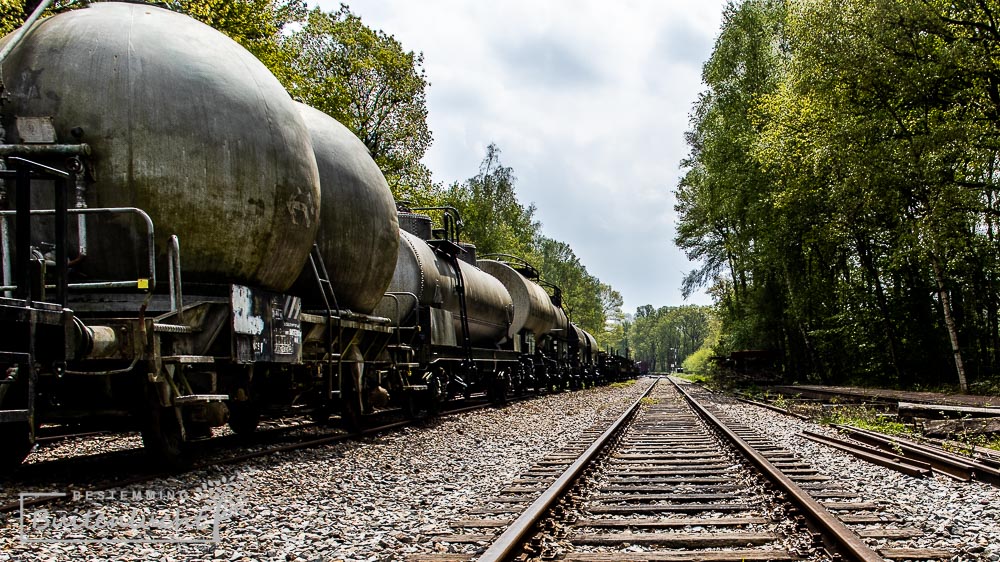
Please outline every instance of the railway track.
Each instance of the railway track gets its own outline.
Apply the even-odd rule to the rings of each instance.
[[[47,491],[57,487],[62,491],[78,490],[95,492],[136,486],[162,478],[238,463],[275,454],[311,448],[370,436],[419,423],[424,419],[397,419],[401,416],[392,416],[392,411],[388,417],[381,417],[371,426],[359,431],[349,432],[337,428],[323,429],[313,433],[288,434],[300,430],[316,429],[320,424],[309,422],[294,426],[273,428],[247,436],[229,435],[207,440],[193,452],[197,459],[189,469],[166,471],[150,465],[142,449],[128,449],[78,457],[61,458],[25,466],[4,482],[3,488],[12,495],[0,498],[0,515],[14,513],[23,508],[59,501],[58,497],[39,497],[25,501],[17,499],[17,493],[41,486]],[[492,403],[484,398],[480,400],[468,399],[453,402],[438,416],[449,416],[491,407]],[[510,399],[511,402],[532,399],[534,395]]]
[[[451,522],[455,533],[437,538],[437,553],[410,556],[410,562],[537,560],[595,561],[722,561],[829,559],[866,560],[948,560],[952,554],[948,551],[906,548],[905,541],[921,534],[919,529],[900,527],[890,507],[867,501],[795,455],[725,417],[708,392],[690,385],[679,387],[662,380],[618,419],[597,424],[589,434],[548,457],[466,518]]]

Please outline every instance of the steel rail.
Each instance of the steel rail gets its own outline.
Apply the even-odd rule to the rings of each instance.
[[[523,541],[559,498],[565,494],[608,442],[623,428],[626,422],[634,416],[643,399],[647,397],[659,381],[656,381],[606,430],[526,509],[501,535],[497,537],[487,550],[477,558],[478,562],[502,562],[510,559],[518,550]]]
[[[187,474],[217,466],[225,466],[274,454],[317,447],[325,445],[354,440],[391,431],[416,424],[422,420],[408,419],[408,420],[393,422],[348,433],[325,434],[286,444],[267,447],[260,450],[196,462],[192,466],[180,471],[167,471],[157,470],[139,475],[101,483],[88,489],[90,491],[100,491],[116,488],[123,488],[152,481],[161,478],[175,477],[181,474]],[[62,498],[51,496],[43,496],[32,499],[0,504],[0,514],[18,511],[23,508],[55,502]],[[442,412],[437,417],[438,419],[494,407],[490,402],[462,406]],[[317,425],[311,421],[298,426],[273,430],[276,434],[286,430],[297,430]],[[138,452],[140,449],[129,449],[128,452]],[[232,435],[234,443],[240,437]],[[72,461],[74,458],[67,458],[60,461]],[[520,400],[528,400],[534,397],[527,397]]]
[[[744,398],[735,398],[739,401],[748,404],[764,408],[786,415],[798,418],[803,421],[809,421],[810,417],[806,415],[791,411],[787,409],[763,402]]]
[[[850,441],[831,437],[809,431],[802,431],[800,435],[810,440],[850,454],[855,457],[873,464],[898,471],[909,476],[922,478],[932,476],[931,464],[908,458],[879,449],[875,449],[860,446]]]
[[[861,538],[847,527],[824,507],[777,468],[760,453],[688,393],[684,388],[671,378],[671,382],[684,395],[687,400],[704,418],[708,420],[754,464],[792,500],[823,533],[831,538],[842,551],[841,553],[857,561],[870,562],[884,562],[884,558],[864,543]]]
[[[929,463],[934,469],[943,474],[965,481],[973,479],[1000,486],[1000,473],[997,469],[967,457],[960,457],[943,449],[937,450],[931,447],[897,436],[892,436],[857,427],[840,424],[833,426],[855,439],[874,446],[882,450],[894,451],[904,458]]]

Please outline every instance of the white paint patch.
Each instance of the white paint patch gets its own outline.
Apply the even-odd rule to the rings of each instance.
[[[252,335],[261,335],[264,329],[264,320],[259,316],[253,316],[253,304],[252,295],[250,289],[246,287],[238,285],[233,285],[231,299],[232,303],[234,331],[239,334]]]

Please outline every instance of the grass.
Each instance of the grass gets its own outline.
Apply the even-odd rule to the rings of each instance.
[[[712,378],[710,376],[696,373],[673,373],[670,375],[680,378],[696,383],[706,383],[711,382]]]
[[[612,383],[608,386],[611,388],[626,388],[635,384],[636,380],[634,379],[625,381]]]
[[[980,447],[1000,451],[1000,436],[980,434],[964,433],[962,434],[954,435],[951,439],[945,442],[942,446],[945,450],[969,456],[974,456],[974,447]]]
[[[890,435],[897,435],[907,437],[918,437],[922,434],[911,426],[880,415],[880,411],[864,406],[844,404],[830,408],[824,409],[818,421],[820,424],[829,425],[836,424],[853,426]]]

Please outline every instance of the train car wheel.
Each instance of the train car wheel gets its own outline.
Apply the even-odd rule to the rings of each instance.
[[[228,422],[230,429],[238,435],[249,435],[255,432],[259,424],[261,418],[260,409],[251,404],[244,402],[234,402],[229,405],[230,416]]]
[[[175,408],[155,405],[150,408],[147,417],[147,422],[142,432],[143,444],[155,461],[174,469],[183,469],[191,466],[191,461],[182,429],[182,423]]]
[[[420,418],[421,411],[418,404],[418,400],[409,392],[407,392],[405,397],[401,400],[401,407],[405,417],[411,420],[415,420]]]
[[[19,466],[30,452],[33,445],[30,436],[30,427],[27,421],[17,421],[13,422],[0,423],[0,469],[8,470]],[[23,378],[12,385],[0,390],[0,406],[4,409],[27,409],[27,387],[26,382]],[[0,368],[0,375],[4,370]]]
[[[433,415],[438,413],[447,399],[447,382],[444,373],[438,371],[431,375],[428,381],[427,398],[427,409],[429,414]]]
[[[0,424],[0,469],[5,471],[13,469],[20,465],[31,450],[32,446],[28,424],[24,422],[11,422]]]
[[[510,387],[507,375],[501,372],[496,375],[490,383],[490,387],[488,392],[488,396],[491,402],[496,405],[503,405],[507,404]]]
[[[363,428],[362,417],[362,413],[360,410],[360,403],[359,405],[356,400],[344,400],[341,416],[342,422],[345,428],[349,431],[359,431]]]

